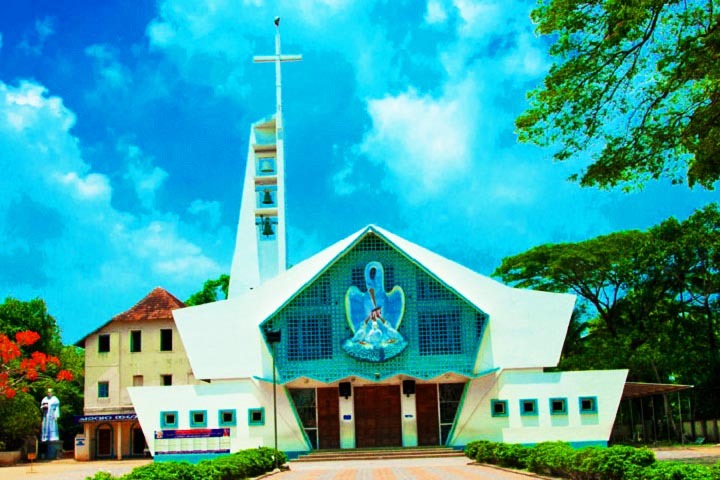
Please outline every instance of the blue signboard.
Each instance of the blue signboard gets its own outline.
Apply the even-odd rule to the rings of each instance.
[[[75,416],[74,418],[76,423],[103,422],[131,421],[137,421],[137,415],[133,413],[134,414],[119,414],[97,415]]]

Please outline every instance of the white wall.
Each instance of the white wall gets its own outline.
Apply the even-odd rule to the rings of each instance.
[[[451,445],[462,446],[473,440],[486,440],[510,443],[532,444],[544,441],[560,440],[574,443],[593,442],[606,442],[609,438],[619,404],[628,370],[589,371],[544,373],[538,369],[521,370],[505,370],[472,380],[468,387],[451,441]],[[555,397],[567,398],[568,415],[550,415],[549,399]],[[597,397],[598,414],[581,414],[579,410],[579,397]],[[538,416],[520,416],[520,399],[538,399]],[[508,400],[508,415],[504,417],[492,417],[491,412],[491,399]]]
[[[161,430],[160,411],[177,411],[179,418],[178,429],[189,429],[189,411],[194,410],[207,410],[207,428],[219,428],[218,417],[219,410],[236,409],[237,427],[231,427],[231,451],[262,446],[272,447],[274,443],[273,414],[273,384],[248,378],[229,382],[182,386],[160,387],[140,387],[128,389],[150,450],[154,455],[154,432]],[[295,452],[310,450],[310,445],[306,441],[303,431],[292,409],[289,398],[282,386],[277,386],[278,446],[279,450]],[[265,408],[265,424],[261,426],[248,426],[248,408]]]

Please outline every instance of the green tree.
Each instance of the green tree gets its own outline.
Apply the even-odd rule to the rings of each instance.
[[[543,146],[556,146],[554,157],[559,160],[588,156],[593,160],[586,169],[570,177],[587,186],[634,188],[654,178],[669,177],[675,184],[686,180],[691,187],[698,184],[710,190],[720,177],[720,13],[720,0],[602,0],[590,2],[572,2],[565,0],[539,0],[539,5],[531,14],[539,34],[549,36],[554,42],[549,51],[555,60],[542,86],[529,93],[530,108],[515,120],[520,140]]]
[[[713,204],[697,211],[683,222],[671,218],[646,231],[619,232],[581,242],[541,246],[504,260],[493,274],[516,286],[577,294],[579,307],[570,325],[561,363],[560,369],[630,368],[630,380],[666,383],[671,375],[679,382],[694,384],[700,400],[696,406],[701,416],[720,415],[720,409],[713,400],[720,391],[720,210]]]
[[[40,351],[50,355],[59,356],[62,349],[62,342],[59,328],[55,319],[49,314],[44,300],[38,298],[28,301],[22,301],[8,296],[0,306],[0,332],[5,334],[12,338],[18,332],[29,330],[40,334],[40,340],[33,344],[30,351]]]
[[[229,282],[230,278],[227,274],[223,274],[216,279],[210,279],[205,282],[201,290],[191,295],[185,302],[186,305],[191,306],[214,302],[221,299],[226,299],[228,295]]]
[[[0,451],[7,450],[17,450],[22,446],[26,438],[34,435],[38,435],[40,431],[41,419],[39,404],[31,394],[23,392],[19,392],[14,398],[9,399],[0,396],[0,439]]]
[[[65,448],[72,448],[74,435],[79,431],[73,417],[83,413],[84,353],[82,349],[63,344],[56,320],[49,314],[45,302],[39,298],[28,301],[8,298],[0,306],[0,338],[4,338],[6,342],[0,342],[7,347],[19,332],[37,332],[40,338],[31,342],[16,342],[21,349],[9,356],[10,350],[3,350],[4,355],[0,360],[0,367],[6,366],[6,374],[16,371],[24,376],[19,383],[17,378],[4,378],[2,368],[0,368],[0,392],[4,384],[12,390],[11,398],[3,398],[2,412],[24,412],[28,410],[26,394],[31,396],[34,400],[33,408],[38,412],[38,416],[28,416],[26,421],[13,421],[7,430],[0,424],[0,441],[5,441],[9,446],[19,439],[40,430],[39,404],[48,387],[52,387],[61,402],[61,416],[59,422],[60,435],[64,442]],[[46,359],[56,356],[63,371],[57,378],[58,369]],[[23,359],[33,359],[32,365],[17,369]],[[36,366],[47,363],[48,369],[43,375]],[[9,438],[10,432],[15,432],[25,427],[25,434],[15,433]],[[18,405],[14,405],[16,398],[20,398]],[[37,425],[31,426],[34,421]]]

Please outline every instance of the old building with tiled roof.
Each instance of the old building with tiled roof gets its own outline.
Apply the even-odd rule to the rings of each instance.
[[[114,317],[78,341],[76,345],[85,348],[85,396],[84,415],[79,420],[84,425],[83,433],[76,442],[76,457],[81,460],[109,457],[119,459],[147,454],[146,443],[126,387],[147,385],[156,386],[184,385],[197,383],[193,377],[186,353],[177,331],[172,312],[185,306],[183,302],[162,288],[157,287],[135,305]]]

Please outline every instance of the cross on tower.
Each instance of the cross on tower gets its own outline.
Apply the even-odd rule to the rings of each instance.
[[[276,71],[276,125],[278,138],[282,138],[283,133],[282,112],[281,79],[281,62],[302,61],[302,55],[281,55],[279,24],[280,22],[280,17],[276,17],[274,21],[276,27],[275,46],[275,55],[257,56],[252,57],[255,63],[267,63],[274,62]]]

